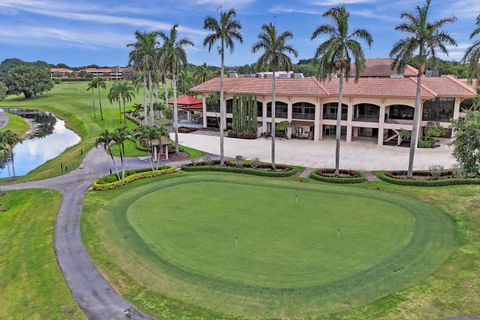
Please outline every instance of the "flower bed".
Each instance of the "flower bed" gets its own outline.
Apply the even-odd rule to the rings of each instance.
[[[312,179],[325,182],[336,183],[360,183],[366,181],[366,178],[363,172],[351,170],[340,170],[340,175],[338,176],[335,175],[335,169],[319,169],[313,171],[310,176]]]
[[[452,170],[446,170],[437,176],[433,176],[429,171],[414,171],[413,178],[407,178],[407,171],[378,171],[374,173],[378,178],[386,182],[399,185],[420,186],[444,186],[455,185],[476,184],[480,184],[480,177],[457,177]]]
[[[197,131],[197,129],[195,128],[181,126],[181,127],[178,128],[178,132],[181,133],[191,133]]]
[[[240,173],[260,176],[279,177],[285,177],[294,175],[299,170],[295,167],[282,165],[276,165],[276,170],[274,171],[271,170],[271,164],[263,163],[259,164],[253,168],[250,162],[246,162],[240,166],[236,165],[234,161],[225,161],[225,166],[220,166],[220,161],[212,161],[211,163],[207,163],[203,162],[199,163],[185,165],[181,167],[183,171],[212,171],[225,172]]]
[[[228,133],[228,137],[234,138],[245,139],[255,139],[257,138],[257,134],[253,132],[243,132],[231,130]]]
[[[156,170],[147,169],[135,170],[129,170],[125,171],[125,179],[118,180],[116,174],[114,174],[99,178],[94,181],[92,185],[93,189],[99,191],[104,191],[108,190],[115,189],[124,185],[140,179],[149,178],[168,174],[176,172],[176,167],[172,166],[163,166]]]

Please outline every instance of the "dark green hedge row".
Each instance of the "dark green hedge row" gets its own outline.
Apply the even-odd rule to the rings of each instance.
[[[115,189],[122,186],[137,180],[147,178],[159,176],[168,174],[176,172],[176,167],[172,166],[163,166],[156,170],[147,170],[129,171],[127,176],[123,179],[110,182],[109,183],[111,175],[109,176],[100,178],[94,181],[92,185],[93,189],[99,191],[105,191]]]
[[[324,182],[335,183],[343,184],[350,183],[361,183],[366,181],[366,178],[364,173],[359,171],[355,171],[355,176],[353,177],[337,177],[325,176],[321,175],[318,173],[321,169],[317,170],[315,170],[311,173],[310,178],[320,181]]]
[[[431,180],[426,180],[404,179],[400,179],[390,176],[387,171],[377,171],[373,173],[383,181],[394,184],[401,185],[414,186],[427,187],[448,186],[457,185],[480,184],[480,178],[443,178]]]
[[[267,171],[255,169],[248,167],[240,168],[228,166],[212,165],[204,165],[199,165],[194,166],[190,165],[185,165],[180,168],[184,171],[190,172],[197,171],[209,171],[222,172],[239,173],[252,175],[272,177],[286,177],[294,175],[299,170],[295,167],[289,167],[288,165],[289,171]],[[284,167],[282,166],[276,166],[279,167]]]

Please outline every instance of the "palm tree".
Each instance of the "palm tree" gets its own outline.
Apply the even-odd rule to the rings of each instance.
[[[95,77],[88,82],[87,89],[87,91],[92,91],[92,103],[94,119],[96,119],[95,99],[95,90],[97,87],[97,80]]]
[[[480,73],[479,69],[480,55],[480,40],[476,40],[470,47],[468,47],[463,58],[463,63],[468,63],[468,77],[470,82],[475,77],[477,81],[476,84],[477,88],[480,88]],[[470,36],[471,41],[476,35],[480,34],[480,15],[478,15],[476,19],[476,27],[473,31]]]
[[[112,103],[115,101],[118,103],[119,115],[119,119],[120,123],[122,122],[122,118],[121,101],[121,97],[119,89],[120,82],[116,81],[112,86],[109,91],[108,96],[107,96],[111,104]]]
[[[262,31],[258,37],[259,40],[252,46],[252,53],[255,53],[261,50],[263,51],[257,62],[257,68],[267,67],[269,69],[273,71],[272,86],[272,108],[271,112],[272,124],[271,133],[272,138],[271,143],[271,154],[272,170],[275,170],[275,134],[276,126],[275,122],[276,102],[276,72],[281,68],[285,68],[288,72],[292,67],[292,63],[289,54],[290,54],[297,58],[298,54],[297,51],[286,42],[294,36],[289,30],[277,35],[276,27],[272,23],[262,25]]]
[[[219,21],[213,17],[209,16],[204,20],[204,29],[211,31],[210,35],[207,35],[203,42],[204,47],[208,45],[209,52],[216,42],[220,42],[220,46],[218,49],[220,55],[221,61],[220,86],[220,164],[224,166],[224,121],[225,115],[224,86],[224,61],[225,49],[229,49],[232,54],[235,48],[235,40],[243,44],[243,39],[240,30],[242,27],[239,21],[235,20],[236,14],[235,9],[231,9],[225,12],[221,11]]]
[[[417,6],[414,13],[404,12],[401,14],[401,18],[406,20],[394,29],[407,34],[406,37],[396,42],[391,50],[390,55],[394,60],[392,64],[392,69],[402,72],[410,59],[416,57],[419,64],[418,68],[415,107],[411,138],[408,171],[408,177],[411,178],[413,174],[413,166],[418,137],[420,115],[421,99],[421,80],[427,66],[427,61],[431,58],[435,59],[437,51],[448,55],[447,45],[456,45],[456,41],[445,31],[440,29],[447,23],[452,23],[456,21],[456,17],[443,18],[433,22],[428,22],[428,13],[430,6],[430,0],[427,0],[422,7]]]
[[[145,122],[147,119],[147,80],[149,85],[150,97],[150,111],[153,115],[152,79],[152,73],[155,69],[157,65],[156,57],[157,53],[157,40],[158,32],[152,32],[148,33],[136,31],[135,33],[136,43],[130,44],[126,46],[133,49],[129,55],[130,60],[129,63],[133,63],[134,69],[137,71],[142,72],[143,78],[144,99],[143,103]]]
[[[125,155],[125,148],[124,143],[131,138],[130,132],[124,127],[122,128],[117,128],[112,134],[112,139],[113,141],[118,147],[119,152],[121,161],[121,168],[122,172],[121,176],[123,180],[125,176],[125,163],[124,159]]]
[[[114,135],[110,133],[108,129],[105,129],[104,131],[100,133],[96,140],[95,145],[97,147],[101,144],[104,149],[110,156],[113,163],[116,174],[118,180],[120,180],[120,176],[118,170],[115,159],[111,150],[111,146],[114,142],[115,144]]]
[[[124,127],[126,127],[127,126],[126,121],[126,102],[131,102],[135,97],[135,93],[136,89],[135,88],[132,84],[127,81],[122,81],[118,83],[117,87],[118,93],[123,105],[124,123]]]
[[[155,151],[156,146],[153,142],[158,139],[160,142],[162,137],[169,137],[168,132],[163,126],[157,127],[152,127],[144,125],[138,127],[134,135],[140,142],[141,145],[146,147],[148,151],[149,157],[150,162],[152,170],[154,170],[153,155],[156,154]],[[159,159],[158,155],[156,159],[157,163],[157,168],[158,170]]]
[[[336,146],[335,169],[335,174],[339,176],[340,170],[340,154],[341,124],[342,114],[344,77],[350,73],[352,59],[354,60],[355,70],[355,80],[357,81],[365,63],[365,59],[363,50],[359,40],[365,41],[370,48],[374,40],[369,32],[364,29],[356,29],[349,33],[349,13],[343,6],[329,9],[321,17],[332,19],[333,24],[322,24],[312,33],[311,40],[313,40],[320,36],[326,35],[328,38],[317,47],[314,59],[318,60],[318,76],[323,79],[331,78],[332,73],[340,74],[339,87],[339,100],[337,112],[336,133]]]
[[[16,175],[15,171],[14,158],[13,150],[15,146],[15,145],[22,141],[18,135],[11,130],[7,130],[3,132],[2,136],[2,140],[5,144],[10,152],[10,154],[12,161],[12,167],[13,177],[17,176]]]
[[[195,71],[195,83],[198,84],[205,82],[213,77],[213,73],[211,68],[205,63],[204,64],[197,67]]]
[[[103,77],[97,77],[96,83],[97,85],[99,102],[99,106],[101,118],[101,120],[104,120],[102,106],[101,89],[106,89],[106,85],[105,80]]]
[[[185,50],[185,46],[194,46],[193,42],[187,38],[182,38],[178,39],[178,35],[177,30],[178,26],[176,23],[171,29],[169,35],[159,31],[159,36],[163,39],[164,43],[160,50],[160,65],[167,70],[168,74],[172,76],[172,77],[174,108],[174,122],[173,124],[175,132],[175,136],[176,154],[179,154],[178,129],[177,87],[177,76],[181,70],[183,70],[187,64],[187,56]]]
[[[183,70],[179,73],[178,78],[178,90],[182,93],[186,95],[190,94],[190,90],[194,85],[194,80],[192,76],[189,71]]]

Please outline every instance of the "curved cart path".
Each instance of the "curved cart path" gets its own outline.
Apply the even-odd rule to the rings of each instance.
[[[58,190],[63,194],[63,200],[57,218],[54,234],[54,244],[58,263],[63,273],[68,286],[75,300],[89,319],[105,320],[128,319],[123,312],[129,308],[131,314],[130,319],[151,319],[139,312],[114,289],[97,269],[82,243],[80,231],[80,218],[82,205],[85,193],[89,188],[93,180],[100,176],[108,174],[111,167],[111,160],[102,149],[94,149],[89,152],[79,168],[65,175],[49,179],[1,186],[2,190],[11,190],[35,188],[44,188]],[[140,160],[136,158],[127,159],[126,168],[136,168],[149,167],[149,162]],[[188,161],[170,164],[174,165],[180,165]]]
[[[54,245],[58,262],[73,297],[88,318],[92,320],[100,320],[151,319],[141,313],[117,292],[112,287],[98,270],[89,256],[82,242],[80,232],[80,218],[83,199],[93,180],[100,176],[106,175],[112,167],[111,160],[103,149],[98,148],[90,150],[79,168],[66,175],[44,180],[5,185],[1,185],[2,190],[12,190],[36,188],[45,188],[60,191],[63,195],[63,200],[57,218],[54,234]],[[149,162],[135,158],[128,158],[126,164],[127,169],[150,167]],[[478,317],[457,317],[449,320],[480,320]],[[170,164],[179,166],[190,161],[173,162],[163,161],[162,164]],[[132,313],[129,319],[123,312],[128,309]]]

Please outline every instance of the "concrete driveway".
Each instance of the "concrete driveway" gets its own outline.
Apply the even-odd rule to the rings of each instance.
[[[379,146],[371,138],[348,143],[342,140],[341,149],[341,167],[345,169],[376,170],[386,169],[391,170],[402,170],[407,169],[408,163],[409,147]],[[296,165],[314,168],[334,168],[335,140],[330,138],[322,141],[277,139],[276,148],[277,163]],[[225,156],[232,157],[239,155],[245,156],[250,159],[258,156],[263,161],[270,161],[271,153],[271,144],[270,139],[261,138],[254,140],[249,140],[229,138],[225,138]],[[433,149],[417,149],[415,163],[415,169],[427,169],[432,165],[442,165],[447,168],[451,167],[456,162],[452,155],[453,148],[447,145],[447,142],[443,142],[441,147]],[[180,144],[215,154],[219,154],[219,138],[214,135],[208,135],[196,133],[179,134]]]

